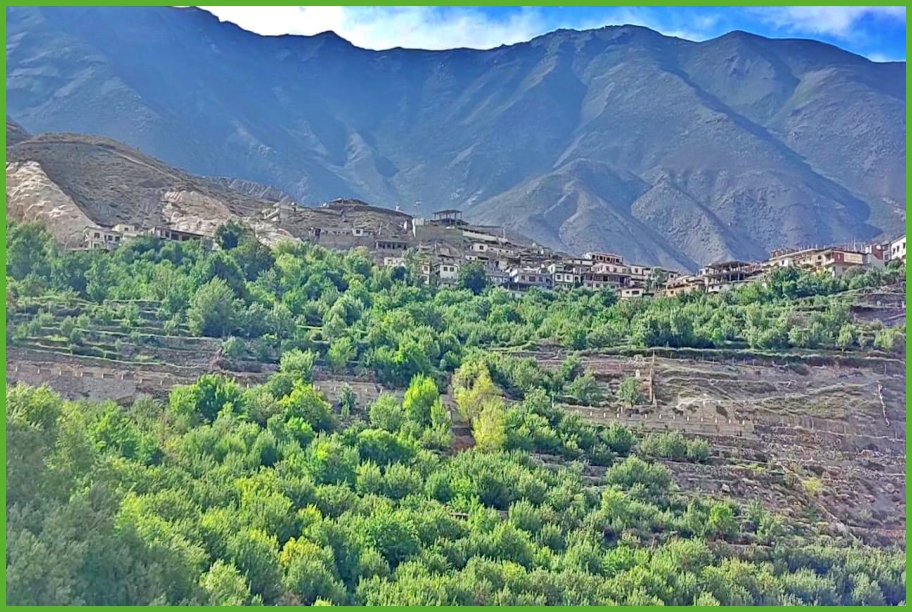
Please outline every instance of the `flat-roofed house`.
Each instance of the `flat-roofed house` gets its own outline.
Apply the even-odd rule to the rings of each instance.
[[[641,287],[627,287],[621,288],[620,293],[620,297],[623,299],[628,299],[642,297],[646,295],[646,291],[644,287]]]
[[[121,244],[123,237],[122,233],[109,228],[97,227],[90,226],[85,228],[83,232],[86,248],[91,249],[113,249]]]
[[[582,275],[578,272],[574,266],[567,262],[557,262],[549,265],[548,269],[552,276],[553,289],[568,289],[582,285]]]
[[[906,256],[906,236],[904,235],[889,242],[889,261],[898,260],[905,262]]]
[[[706,285],[704,279],[700,277],[691,275],[681,275],[667,281],[664,290],[664,294],[669,297],[673,297],[706,290]]]
[[[843,248],[831,248],[824,251],[824,259],[818,268],[836,277],[846,274],[849,270],[863,267],[865,262],[865,257],[863,253]]]
[[[705,266],[700,270],[699,275],[703,280],[709,293],[717,293],[727,291],[751,278],[758,276],[762,271],[762,267],[757,264],[739,261],[720,261]]]
[[[509,285],[514,289],[522,291],[534,287],[544,290],[549,290],[553,288],[553,278],[551,273],[547,268],[531,267],[525,267],[511,270],[510,281]]]

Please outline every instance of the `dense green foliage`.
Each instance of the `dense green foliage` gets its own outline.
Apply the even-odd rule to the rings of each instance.
[[[728,503],[682,499],[664,467],[630,454],[635,438],[622,428],[597,429],[551,411],[550,404],[534,392],[508,417],[517,427],[508,430],[508,447],[558,450],[577,441],[608,467],[604,488],[590,488],[573,465],[552,472],[520,450],[476,449],[455,454],[434,452],[427,406],[439,403],[425,379],[415,379],[406,408],[387,395],[380,398],[368,417],[341,429],[327,402],[300,378],[285,396],[274,396],[268,385],[243,391],[228,380],[208,376],[192,386],[175,388],[167,406],[142,398],[126,409],[110,403],[67,403],[45,388],[14,387],[7,396],[7,585],[10,604],[350,604],[761,604],[901,603],[905,587],[905,554],[843,543],[798,530],[758,506],[739,508]],[[650,452],[677,442],[648,443]]]
[[[292,349],[313,350],[335,370],[373,371],[385,383],[403,386],[417,373],[434,377],[455,370],[470,349],[481,347],[520,347],[539,342],[556,343],[573,350],[635,347],[871,349],[896,350],[902,347],[904,328],[885,329],[882,325],[852,322],[844,292],[904,281],[902,269],[874,270],[858,275],[835,278],[780,268],[764,283],[754,283],[722,295],[692,295],[673,298],[618,300],[612,291],[575,290],[550,293],[531,291],[518,300],[499,289],[486,289],[476,276],[477,266],[466,266],[458,288],[436,289],[423,286],[406,270],[373,267],[366,250],[338,253],[305,243],[284,243],[271,252],[235,226],[219,230],[220,251],[204,252],[197,243],[165,243],[148,239],[134,240],[112,252],[58,252],[49,236],[33,225],[10,225],[7,240],[8,308],[15,312],[15,299],[52,295],[68,295],[95,303],[93,317],[130,319],[129,304],[111,310],[104,300],[145,300],[160,303],[160,319],[166,322],[166,331],[242,339],[251,358],[264,358]],[[603,400],[585,377],[565,392],[590,404]],[[30,335],[24,324],[8,330],[8,342]]]
[[[724,296],[618,301],[612,292],[531,293],[517,300],[465,273],[460,290],[421,287],[409,271],[376,268],[364,252],[337,254],[314,246],[285,244],[270,252],[235,225],[218,231],[219,250],[208,254],[195,244],[136,240],[111,253],[58,251],[44,232],[28,225],[8,227],[8,312],[27,312],[28,318],[8,332],[8,343],[35,335],[54,320],[36,298],[87,301],[91,306],[59,326],[70,343],[95,324],[139,321],[138,304],[155,304],[166,333],[222,336],[224,354],[277,360],[279,368],[262,386],[247,388],[216,374],[173,389],[166,403],[142,397],[126,408],[110,402],[68,402],[45,388],[14,387],[7,394],[7,591],[9,604],[583,604],[900,604],[905,598],[905,554],[827,537],[764,509],[680,495],[663,461],[710,461],[707,443],[670,433],[639,438],[623,426],[595,427],[555,405],[555,396],[586,404],[641,401],[634,378],[607,393],[573,356],[552,372],[494,349],[550,340],[575,350],[626,346],[737,347],[895,348],[900,333],[851,322],[839,292],[898,281],[895,271],[834,280],[787,271]],[[407,388],[402,400],[386,393],[360,411],[349,388],[334,407],[313,386],[315,365],[325,363],[337,370],[373,371],[385,382]],[[469,420],[476,447],[454,453],[450,414],[440,399],[446,373],[451,373],[456,417]],[[608,470],[595,484],[585,471],[594,465]],[[560,469],[542,463],[557,456]]]

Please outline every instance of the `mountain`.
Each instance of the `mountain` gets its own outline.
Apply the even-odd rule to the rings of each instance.
[[[26,138],[7,146],[6,190],[8,218],[19,221],[44,221],[50,232],[62,243],[69,246],[82,246],[85,227],[111,227],[120,223],[136,225],[143,229],[159,226],[188,230],[211,235],[220,224],[230,219],[243,219],[254,226],[266,242],[291,235],[260,221],[260,214],[270,203],[179,170],[117,142],[105,138],[72,134],[45,134]],[[7,143],[13,142],[12,134],[19,134],[16,124],[7,121]]]
[[[268,186],[305,205],[346,196],[419,215],[443,208],[461,208],[470,222],[504,225],[550,247],[569,251],[610,250],[641,262],[687,268],[723,257],[754,259],[777,247],[867,239],[900,232],[905,223],[905,63],[874,63],[829,45],[805,40],[771,40],[738,31],[700,44],[663,36],[645,28],[625,26],[586,31],[557,31],[525,43],[484,51],[362,50],[335,35],[261,37],[219,20],[202,10],[155,7],[7,7],[7,101],[9,114],[31,132],[76,131],[112,137],[197,175],[236,177],[256,193],[270,193]]]
[[[14,121],[7,117],[6,136],[6,140],[7,146],[9,146],[22,142],[31,138],[31,136],[27,131]]]
[[[207,177],[208,181],[216,185],[222,186],[258,199],[273,203],[291,204],[298,205],[292,197],[270,185],[239,179],[235,179],[228,177]]]

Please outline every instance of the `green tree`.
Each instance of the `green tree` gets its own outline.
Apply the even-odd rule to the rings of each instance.
[[[246,576],[252,594],[262,596],[265,604],[275,603],[281,591],[282,570],[279,560],[278,542],[275,536],[271,536],[258,529],[244,529],[230,536],[227,543],[227,553],[231,563],[236,567],[241,574]]]
[[[332,341],[327,354],[327,359],[332,370],[338,373],[344,371],[348,366],[349,362],[353,361],[356,355],[356,351],[353,341],[347,336],[342,336]]]
[[[31,274],[37,277],[47,277],[50,273],[51,262],[56,254],[56,248],[52,237],[41,224],[37,223],[7,224],[6,249],[6,275],[20,281]]]
[[[238,315],[234,294],[223,279],[214,278],[198,290],[191,300],[191,304],[187,314],[188,324],[193,335],[202,335],[212,337],[224,337],[235,330]]]
[[[488,285],[488,279],[484,268],[481,263],[474,261],[464,263],[460,266],[457,278],[457,284],[460,288],[469,290],[475,295],[480,295]]]
[[[290,375],[295,380],[307,383],[312,382],[314,365],[316,358],[316,354],[312,351],[302,351],[298,349],[294,349],[284,352],[280,359],[279,372]]]
[[[219,375],[207,374],[201,377],[192,385],[174,387],[169,396],[169,404],[172,414],[194,417],[199,416],[203,422],[212,422],[225,407],[229,407],[237,413],[244,409],[242,391],[236,383]]]
[[[332,431],[336,425],[330,405],[313,385],[297,379],[294,383],[291,393],[279,400],[278,404],[287,418],[298,417],[307,423],[316,431]]]
[[[501,450],[506,442],[505,419],[505,412],[503,401],[499,398],[491,398],[484,403],[478,415],[473,421],[472,431],[476,446],[479,450],[488,452]]]
[[[242,606],[251,605],[253,599],[247,581],[234,566],[218,558],[200,580],[200,585],[205,590],[207,597],[204,605],[217,606]]]
[[[626,377],[621,383],[618,390],[617,397],[628,406],[634,406],[642,401],[642,397],[639,390],[639,384],[637,379],[633,377]]]
[[[405,393],[402,405],[407,418],[423,427],[431,425],[431,417],[435,404],[440,403],[440,395],[436,383],[429,377],[420,374],[414,377]]]
[[[215,234],[215,240],[219,247],[227,251],[234,249],[240,244],[242,238],[247,230],[244,226],[233,219],[217,227]]]
[[[567,386],[567,392],[582,404],[587,405],[599,405],[604,399],[604,393],[601,387],[592,374],[587,372],[587,373],[577,377]]]
[[[340,415],[344,418],[348,418],[357,405],[357,396],[351,387],[348,383],[344,383],[340,391],[339,400]]]
[[[452,383],[454,398],[462,416],[470,422],[479,414],[485,404],[499,396],[499,391],[492,381],[488,368],[483,361],[477,360],[464,363],[453,375]]]
[[[291,538],[283,548],[279,559],[285,570],[283,584],[286,590],[295,594],[303,605],[313,605],[318,601],[323,601],[325,606],[330,601],[344,604],[345,597],[345,586],[334,576],[335,564],[332,549],[318,547],[315,543],[300,539]]]
[[[369,409],[369,420],[372,426],[394,433],[399,431],[406,418],[405,412],[396,397],[389,393],[384,392],[372,403]]]

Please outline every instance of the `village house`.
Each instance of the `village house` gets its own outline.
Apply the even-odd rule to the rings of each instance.
[[[862,247],[862,252],[864,256],[864,266],[870,268],[883,268],[888,258],[889,244],[885,245],[881,244],[867,244]]]
[[[510,288],[521,291],[534,287],[544,290],[551,290],[553,286],[553,278],[550,271],[546,268],[532,267],[518,268],[511,271],[509,284]]]
[[[906,253],[906,236],[904,235],[889,242],[888,261],[900,260],[905,263]]]
[[[824,271],[835,276],[840,276],[852,269],[865,265],[866,254],[851,247],[842,246],[840,247],[812,248],[808,249],[786,249],[774,251],[769,259],[763,264],[765,268],[786,267],[792,267]]]
[[[582,274],[584,286],[586,282],[598,283],[616,288],[621,288],[630,284],[630,274],[629,267],[623,264],[603,262],[598,262],[593,264],[589,272]]]
[[[824,251],[824,260],[818,268],[836,277],[844,275],[850,270],[860,268],[864,266],[865,257],[863,253],[851,251],[843,248],[831,248]]]
[[[764,267],[770,268],[781,267],[791,267],[816,269],[821,265],[824,259],[823,254],[824,249],[816,248],[806,248],[804,249],[778,249],[772,251],[769,258],[764,263]]]
[[[441,256],[435,266],[435,273],[438,280],[443,284],[450,284],[456,281],[458,277],[459,265],[455,258],[447,256]]]
[[[184,241],[205,239],[207,237],[201,234],[164,227],[154,227],[150,230],[149,235],[155,238],[172,241],[182,242]]]
[[[582,258],[576,258],[572,257],[564,260],[565,263],[572,267],[575,274],[581,274],[584,272],[591,270],[593,264],[593,260]]]
[[[439,211],[433,213],[433,219],[427,223],[431,224],[452,227],[465,226],[469,224],[462,220],[462,212],[455,209],[447,209]]]
[[[486,269],[487,276],[490,282],[493,286],[498,287],[508,285],[511,279],[510,271],[496,267],[493,267]]]
[[[581,275],[581,283],[583,287],[595,290],[613,286],[610,282],[607,275],[592,273],[594,272],[586,272]]]
[[[582,275],[576,271],[576,267],[567,262],[558,262],[550,264],[548,268],[552,275],[554,289],[568,289],[582,285]]]
[[[647,266],[632,264],[628,265],[630,277],[629,284],[633,287],[645,287],[648,279],[652,273],[652,269]]]
[[[132,238],[141,236],[143,233],[136,225],[130,224],[116,224],[113,228],[114,232],[120,233],[123,238]]]
[[[401,240],[387,239],[375,240],[375,249],[379,251],[388,251],[403,252],[407,250],[409,246],[407,242]]]
[[[628,299],[642,297],[648,295],[643,287],[626,287],[621,289],[620,294],[621,299]]]
[[[432,271],[432,267],[429,261],[422,261],[419,265],[419,272],[424,284],[429,285],[432,283],[433,275]]]
[[[590,252],[584,253],[584,258],[593,262],[621,265],[623,264],[623,258],[619,255],[606,253]]]
[[[86,248],[91,249],[113,249],[120,245],[123,237],[122,233],[109,228],[95,227],[85,227],[83,234]]]
[[[673,297],[683,295],[699,291],[705,291],[706,287],[705,281],[701,277],[690,275],[681,275],[667,281],[664,291],[664,296]]]
[[[717,293],[727,291],[751,278],[758,276],[762,271],[762,266],[752,263],[737,261],[721,261],[706,266],[700,270],[699,275],[706,286],[707,293]]]

